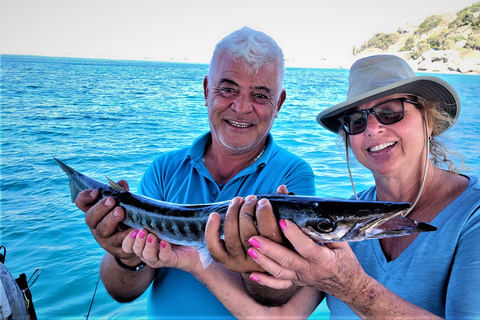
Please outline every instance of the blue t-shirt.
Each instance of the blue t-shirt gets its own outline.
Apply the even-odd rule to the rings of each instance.
[[[378,239],[349,243],[366,273],[402,298],[443,318],[450,319],[480,319],[480,194],[480,184],[478,178],[469,175],[470,182],[467,189],[436,216],[431,223],[439,229],[434,232],[421,233],[416,238],[397,259],[387,262]],[[333,296],[327,295],[327,301],[331,314],[331,319],[342,319],[359,318],[347,305]],[[373,187],[358,195],[361,200],[376,200],[376,189]],[[315,318],[314,313],[310,319]]]
[[[251,194],[268,193],[275,193],[278,186],[285,184],[289,190],[299,195],[315,195],[314,175],[312,169],[304,160],[280,147],[273,141],[273,137],[269,134],[265,151],[258,160],[238,174],[220,189],[202,162],[205,149],[211,138],[211,133],[206,133],[195,140],[193,144],[189,147],[166,153],[156,158],[146,171],[140,183],[139,193],[152,198],[175,203],[192,204],[216,202],[231,199],[237,196],[246,196]],[[148,312],[149,318],[180,319],[234,319],[230,312],[197,280],[189,273],[176,269],[163,268],[158,270],[157,274],[151,287],[148,299]]]

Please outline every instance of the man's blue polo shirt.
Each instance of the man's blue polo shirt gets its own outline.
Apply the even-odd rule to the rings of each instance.
[[[265,151],[258,160],[238,174],[220,189],[203,163],[203,156],[207,145],[211,139],[211,133],[206,133],[195,140],[192,146],[163,154],[156,158],[146,171],[140,183],[139,193],[152,198],[175,203],[191,204],[215,202],[232,199],[236,196],[244,197],[251,194],[268,193],[274,193],[279,185],[285,184],[290,192],[300,195],[315,195],[314,175],[310,166],[302,159],[279,146],[273,141],[273,136],[269,134]],[[149,318],[178,319],[217,319],[234,318],[226,308],[199,282],[189,273],[180,270],[163,268],[158,270],[157,275],[151,287],[148,299],[148,312]]]

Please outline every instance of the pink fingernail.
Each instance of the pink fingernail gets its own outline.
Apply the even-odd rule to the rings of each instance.
[[[116,208],[113,212],[113,214],[115,217],[119,217],[118,210],[120,209]]]
[[[259,282],[260,279],[252,275],[251,274],[249,278],[254,281]]]
[[[279,224],[282,230],[285,230],[287,226],[285,220],[284,221],[283,219],[279,221]]]
[[[166,243],[162,241],[161,242],[161,246],[162,248],[166,248]]]
[[[145,236],[145,232],[142,230],[140,230],[139,235],[139,236],[142,240]]]
[[[248,253],[253,259],[257,259],[258,257],[258,256],[255,251],[254,251],[251,249],[250,249],[247,251]]]
[[[152,243],[153,240],[152,237],[148,236],[150,237],[147,237],[147,241],[148,243]]]
[[[138,234],[138,230],[135,230],[131,235],[132,238],[136,238],[137,234]]]
[[[260,248],[261,246],[261,245],[256,239],[252,238],[250,240],[249,238],[249,242],[253,247],[257,248]]]

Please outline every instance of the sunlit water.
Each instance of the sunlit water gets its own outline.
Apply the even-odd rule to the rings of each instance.
[[[208,69],[207,65],[136,61],[120,61],[16,56],[2,55],[1,60],[1,244],[7,247],[6,266],[15,278],[24,271],[29,277],[36,269],[41,269],[41,275],[31,289],[38,319],[81,319],[88,313],[98,276],[98,267],[104,252],[93,239],[84,221],[83,215],[70,201],[67,178],[51,158],[56,157],[83,173],[104,181],[106,176],[114,180],[126,179],[134,192],[146,167],[160,153],[188,145],[198,136],[208,130],[207,111],[204,104],[202,82]],[[314,120],[319,111],[345,99],[349,70],[306,69],[287,69],[284,85],[287,91],[287,99],[274,125],[272,132],[277,143],[304,158],[314,168],[318,195],[348,198],[352,193],[343,151],[337,146],[335,135],[320,127]],[[458,91],[463,103],[459,123],[447,133],[454,150],[461,152],[466,160],[466,173],[480,175],[479,142],[480,111],[478,107],[480,76],[436,75],[451,83]],[[110,298],[100,282],[88,319],[144,319],[146,311],[145,295],[132,304],[121,305]],[[357,191],[373,184],[371,175],[355,162],[352,169]]]

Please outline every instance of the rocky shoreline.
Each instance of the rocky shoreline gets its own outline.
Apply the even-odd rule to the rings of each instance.
[[[407,60],[414,70],[421,72],[453,73],[470,74],[480,75],[480,51],[473,51],[462,57],[459,51],[453,50],[440,50],[436,51],[430,51],[423,53],[421,57],[416,60]]]
[[[480,75],[480,51],[473,51],[463,54],[459,51],[453,50],[434,50],[423,53],[418,59],[408,59],[409,52],[362,52],[362,54],[342,59],[318,59],[314,61],[299,63],[293,60],[286,60],[286,67],[328,68],[335,69],[349,69],[355,61],[364,57],[376,54],[391,54],[396,55],[406,60],[415,72],[434,73],[452,73],[465,74]]]

